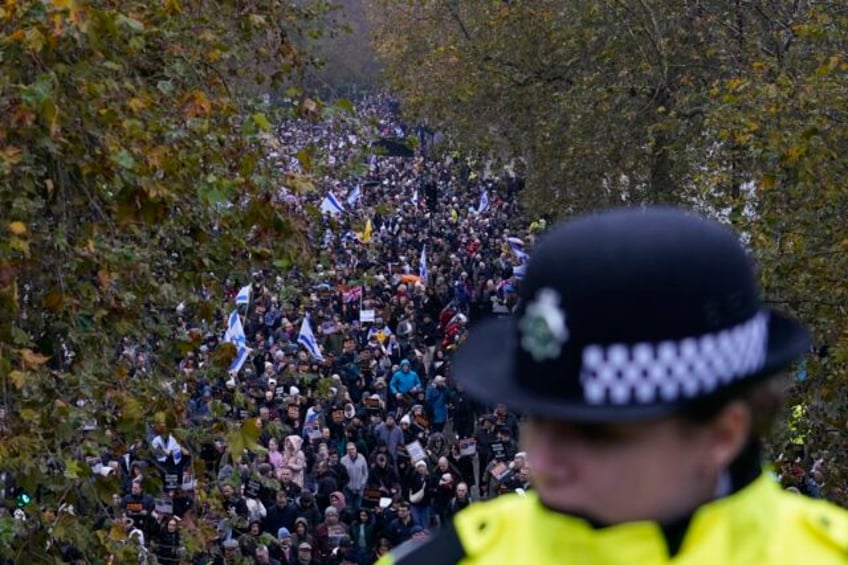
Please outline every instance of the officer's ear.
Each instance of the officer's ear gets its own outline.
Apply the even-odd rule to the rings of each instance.
[[[707,425],[710,464],[713,469],[718,470],[725,469],[734,461],[744,448],[752,434],[753,416],[750,404],[741,399],[731,401],[724,406]]]

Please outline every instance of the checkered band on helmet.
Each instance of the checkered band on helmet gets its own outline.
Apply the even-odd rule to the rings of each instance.
[[[749,320],[729,329],[697,337],[653,343],[590,345],[584,347],[582,354],[581,382],[586,403],[592,405],[626,405],[668,402],[705,395],[741,377],[754,374],[762,368],[766,358],[768,335],[768,313],[760,312]]]

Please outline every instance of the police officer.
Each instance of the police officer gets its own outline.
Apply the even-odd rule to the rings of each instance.
[[[426,563],[717,564],[848,563],[848,513],[829,504],[782,491],[760,464],[759,441],[782,401],[774,377],[809,350],[809,335],[799,323],[760,304],[752,266],[736,234],[715,223],[669,208],[614,210],[584,217],[555,228],[542,238],[531,259],[521,291],[522,301],[513,319],[489,321],[474,330],[456,358],[455,373],[470,394],[488,403],[504,401],[527,416],[521,438],[532,471],[534,492],[506,495],[486,503],[472,505],[455,517],[452,526],[433,535],[427,542],[400,546],[386,563]]]

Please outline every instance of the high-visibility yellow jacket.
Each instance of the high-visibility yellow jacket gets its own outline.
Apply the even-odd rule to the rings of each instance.
[[[453,532],[437,534],[422,545],[401,546],[379,563],[401,565],[454,563],[471,564],[512,564],[533,565],[555,563],[574,565],[754,565],[765,564],[848,565],[848,512],[831,504],[783,491],[766,473],[738,492],[700,507],[691,518],[678,551],[672,556],[662,529],[654,522],[640,522],[597,528],[583,520],[552,511],[542,506],[535,495],[507,495],[486,503],[472,505],[455,517]]]

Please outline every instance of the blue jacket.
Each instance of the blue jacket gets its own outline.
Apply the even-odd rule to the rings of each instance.
[[[393,375],[390,382],[390,391],[394,394],[401,393],[406,394],[415,387],[420,387],[421,383],[418,374],[410,369],[407,373],[401,369],[396,372]]]
[[[446,422],[448,414],[448,392],[446,387],[438,387],[434,384],[429,386],[426,392],[425,401],[432,411],[433,423],[440,424]]]

